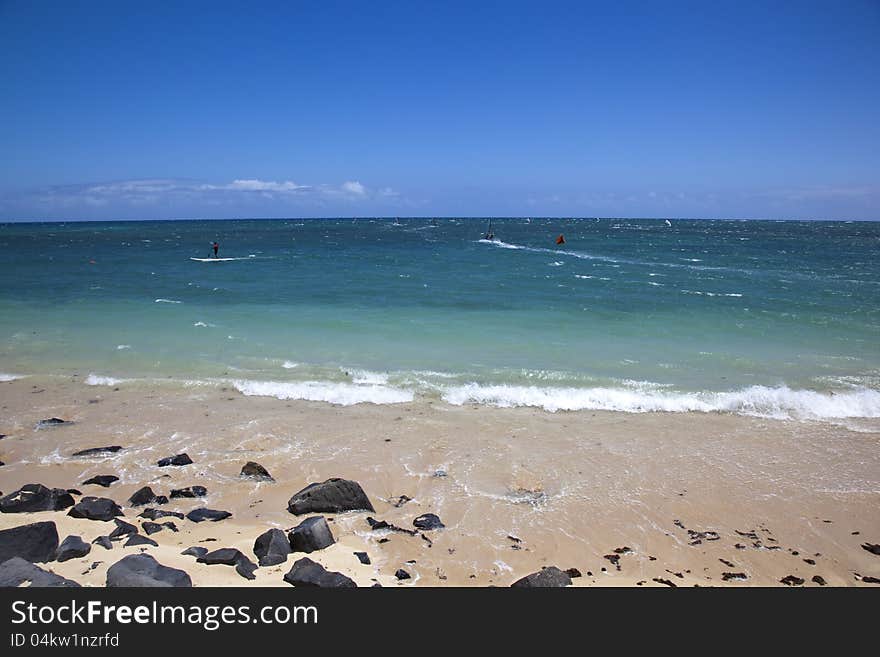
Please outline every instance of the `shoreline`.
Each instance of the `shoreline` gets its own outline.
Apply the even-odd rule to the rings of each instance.
[[[188,571],[197,586],[289,586],[281,577],[303,555],[368,587],[375,579],[384,586],[505,586],[548,565],[581,571],[573,586],[774,586],[790,574],[812,587],[817,574],[830,586],[868,585],[862,578],[880,577],[880,558],[860,545],[880,543],[880,431],[853,431],[830,423],[783,421],[719,413],[628,413],[609,411],[561,411],[553,414],[534,408],[497,408],[419,400],[402,404],[334,406],[328,403],[246,396],[231,388],[175,390],[153,385],[132,390],[33,376],[0,383],[2,397],[0,489],[5,496],[28,482],[79,490],[84,494],[111,498],[123,506],[126,522],[141,524],[126,499],[144,485],[165,496],[171,489],[201,484],[209,490],[203,499],[173,499],[159,509],[186,512],[199,506],[230,511],[233,517],[217,522],[175,521],[180,532],[162,531],[150,536],[160,546],[143,548],[161,563]],[[289,514],[286,500],[307,485],[334,477],[359,481],[376,511],[325,514],[337,544],[310,554],[290,554],[284,564],[256,570],[257,580],[246,581],[229,566],[202,564],[178,553],[189,546],[236,547],[253,560],[253,539],[272,527],[290,529],[307,517]],[[103,585],[107,566],[141,548],[116,545],[109,552],[95,545],[88,556],[40,566],[86,585]],[[74,519],[61,511],[0,515],[0,529],[47,520],[56,521],[60,540],[75,533],[88,542],[111,531],[113,523]],[[435,512],[447,527],[414,535],[370,529],[367,516],[412,530],[415,516]],[[237,476],[247,460],[261,463],[276,482],[258,483]],[[114,444],[125,449],[101,460],[69,457],[76,450]],[[157,459],[187,452],[194,464],[159,469]],[[121,477],[107,489],[81,482],[101,473]],[[56,416],[72,423],[35,431],[36,422]],[[352,553],[365,550],[373,563],[363,566]],[[413,577],[400,583],[393,574],[402,567]],[[743,573],[747,579],[723,579],[724,573]],[[397,508],[392,502],[404,495],[412,499]]]

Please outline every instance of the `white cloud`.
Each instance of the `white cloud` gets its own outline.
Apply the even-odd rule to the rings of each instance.
[[[278,182],[272,181],[263,181],[256,179],[237,179],[220,189],[224,189],[246,191],[265,191],[288,192],[297,192],[310,190],[311,187],[297,184],[291,181]]]
[[[286,207],[304,207],[311,205],[322,207],[332,201],[348,203],[356,200],[363,203],[403,201],[390,186],[374,190],[357,181],[348,180],[338,185],[328,184],[306,185],[287,180],[276,181],[253,178],[237,178],[225,183],[204,182],[176,179],[143,179],[46,187],[38,190],[25,191],[0,198],[0,208],[28,207],[42,210],[104,207],[113,208],[144,206],[163,204],[169,207],[181,206],[256,207],[258,203],[270,202],[281,211]]]
[[[346,181],[342,186],[343,191],[353,194],[361,196],[365,195],[367,193],[367,189],[359,182],[355,181]]]

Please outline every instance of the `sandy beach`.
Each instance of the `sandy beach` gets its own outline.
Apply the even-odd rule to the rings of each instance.
[[[81,491],[82,496],[110,497],[123,507],[125,521],[141,526],[145,507],[185,513],[200,506],[231,512],[226,520],[199,523],[171,518],[179,532],[167,528],[149,536],[158,546],[93,546],[88,556],[40,566],[87,586],[104,586],[107,568],[126,555],[145,551],[163,564],[187,571],[195,586],[290,586],[281,578],[303,554],[289,554],[286,563],[257,569],[255,580],[245,580],[229,565],[206,565],[179,553],[189,547],[237,548],[255,562],[254,539],[270,528],[289,530],[307,518],[287,512],[287,499],[309,484],[337,477],[359,482],[376,512],[323,513],[337,543],[306,556],[364,586],[505,586],[546,566],[577,570],[572,586],[783,586],[786,582],[806,586],[871,586],[880,578],[880,557],[861,546],[880,543],[880,431],[868,422],[848,428],[830,423],[782,421],[715,413],[547,412],[535,409],[456,406],[424,400],[406,404],[337,406],[321,403],[245,396],[230,388],[134,383],[105,386],[84,385],[78,377],[33,377],[0,383],[0,462],[0,489],[5,496],[30,483]],[[60,539],[76,534],[87,542],[113,531],[115,523],[72,518],[64,511],[0,514],[0,530],[38,521],[55,521]],[[207,496],[133,508],[126,501],[144,485],[160,496],[191,485],[205,486]],[[262,464],[276,481],[260,482],[239,476],[248,460]],[[445,528],[417,531],[412,520],[426,512],[438,515]],[[95,457],[71,457],[75,451],[108,445],[123,446],[118,453]],[[193,464],[158,468],[158,459],[187,452]],[[98,474],[120,477],[107,488],[82,482]],[[371,529],[368,516],[415,533]],[[36,430],[38,421],[54,417],[66,422]],[[363,565],[353,553],[366,552],[371,563]],[[395,574],[402,569],[411,577],[399,581]]]

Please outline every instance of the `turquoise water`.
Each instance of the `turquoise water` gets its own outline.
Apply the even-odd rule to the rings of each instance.
[[[232,384],[244,393],[348,403],[391,403],[429,395],[449,402],[539,406],[547,409],[604,408],[623,410],[719,410],[785,417],[880,417],[880,222],[671,221],[627,219],[494,219],[495,242],[480,241],[486,219],[247,220],[0,225],[0,371],[7,375],[75,373],[99,385],[126,379],[163,379]],[[224,262],[202,262],[216,238]],[[561,232],[567,243],[554,244]]]

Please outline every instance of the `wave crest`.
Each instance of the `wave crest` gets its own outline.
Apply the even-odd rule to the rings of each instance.
[[[816,420],[838,418],[880,418],[880,392],[866,388],[838,393],[823,393],[807,390],[793,390],[786,386],[775,387],[755,386],[728,392],[678,393],[647,388],[637,389],[599,387],[591,388],[564,388],[467,384],[448,388],[442,394],[443,401],[455,405],[475,403],[504,407],[524,406],[541,408],[551,412],[563,410],[602,410],[641,413],[648,412],[726,412],[777,419]]]

